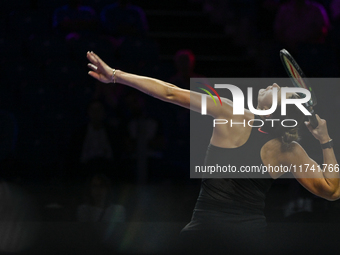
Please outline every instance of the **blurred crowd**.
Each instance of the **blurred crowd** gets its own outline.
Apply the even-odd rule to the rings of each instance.
[[[79,181],[95,171],[132,183],[146,183],[153,176],[148,176],[149,168],[155,169],[159,167],[170,168],[169,164],[163,160],[170,157],[170,142],[182,139],[179,150],[189,152],[187,139],[177,137],[170,127],[165,127],[167,116],[174,118],[182,113],[166,106],[150,112],[150,99],[121,85],[109,86],[98,83],[87,76],[86,52],[91,49],[107,60],[111,66],[130,72],[147,75],[166,80],[170,80],[173,74],[176,78],[171,79],[180,86],[189,86],[189,80],[194,64],[191,51],[181,51],[176,55],[179,71],[174,66],[167,69],[161,67],[157,44],[148,35],[148,25],[145,13],[142,8],[124,0],[115,2],[99,1],[93,7],[78,0],[65,1],[65,5],[48,9],[42,1],[32,0],[22,6],[15,2],[11,5],[18,4],[14,10],[8,2],[9,13],[4,13],[6,18],[1,31],[1,66],[4,71],[1,102],[1,107],[17,118],[18,134],[18,143],[12,161],[7,159],[10,170],[6,174],[16,178],[28,176],[27,168],[33,168],[29,175],[35,174],[69,181]],[[186,158],[182,169],[172,171],[175,178],[186,166]],[[46,167],[51,170],[42,174]]]
[[[284,77],[284,72],[282,72],[277,56],[277,52],[282,48],[286,48],[297,60],[309,77],[337,77],[339,73],[340,54],[339,47],[339,0],[246,0],[238,1],[230,0],[226,1],[218,0],[193,0],[204,4],[204,10],[208,13],[215,22],[224,24],[225,29],[225,33],[230,34],[236,44],[242,45],[246,46],[248,54],[259,60],[256,62],[260,67],[260,76],[267,77]]]

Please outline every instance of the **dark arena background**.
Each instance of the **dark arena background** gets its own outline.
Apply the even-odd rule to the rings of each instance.
[[[188,89],[191,77],[287,77],[279,58],[279,49],[286,48],[291,52],[308,77],[339,77],[340,29],[340,0],[318,0],[314,5],[320,11],[306,12],[298,18],[286,12],[291,1],[269,0],[149,0],[143,1],[77,0],[12,0],[0,2],[0,131],[0,254],[149,254],[176,253],[178,233],[189,222],[199,192],[200,180],[189,178],[190,139],[189,110],[162,102],[120,84],[100,84],[88,75],[86,52],[93,51],[111,66],[124,71],[160,79]],[[308,192],[293,179],[280,179],[275,181],[267,196],[265,213],[268,224],[268,254],[338,253],[340,248],[339,239],[339,201],[331,202],[317,197]],[[338,87],[330,94],[322,88],[315,88],[318,100],[316,112],[326,119],[336,154],[340,151],[339,118],[333,114],[339,109]],[[311,158],[322,164],[322,154],[317,140],[303,127],[301,131],[301,143]],[[100,127],[103,135],[97,137],[90,131]],[[204,151],[209,142],[209,137],[201,137]],[[305,1],[296,0],[303,6]]]

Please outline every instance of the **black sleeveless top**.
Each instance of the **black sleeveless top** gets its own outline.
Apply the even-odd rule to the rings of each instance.
[[[273,180],[267,172],[263,173],[248,173],[237,173],[237,178],[232,178],[233,175],[230,175],[231,178],[206,178],[202,179],[201,190],[194,210],[204,210],[224,212],[229,212],[238,208],[257,214],[263,214],[265,203],[265,194],[270,188]],[[273,135],[264,132],[258,128],[253,127],[249,138],[245,144],[236,148],[221,148],[210,144],[206,152],[205,165],[209,166],[218,164],[220,166],[235,166],[238,171],[241,166],[263,166],[260,154],[261,149],[264,144],[275,137]],[[259,118],[257,115],[255,118]]]

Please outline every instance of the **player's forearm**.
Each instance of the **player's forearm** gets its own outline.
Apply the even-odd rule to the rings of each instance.
[[[168,101],[170,100],[172,96],[172,92],[173,88],[176,88],[176,86],[166,82],[156,79],[143,76],[136,75],[128,73],[118,70],[116,70],[115,77],[115,82],[120,83],[131,87],[137,89],[146,94],[148,94],[154,97],[164,101]]]
[[[323,175],[329,187],[329,195],[331,199],[331,200],[338,199],[340,195],[339,168],[339,167],[333,148],[324,148],[326,149],[322,149],[323,153]],[[321,145],[322,144],[326,143],[331,140],[329,136],[328,136],[321,140],[319,140]]]
[[[327,149],[323,149],[323,157],[324,161],[323,168],[323,175],[326,181],[334,193],[338,191],[340,187],[339,178],[339,166],[336,158],[334,152],[333,148],[325,148]]]

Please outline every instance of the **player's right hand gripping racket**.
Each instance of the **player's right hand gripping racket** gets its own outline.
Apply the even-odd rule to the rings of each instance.
[[[308,102],[304,103],[304,105],[312,115],[308,116],[311,125],[314,129],[318,126],[318,122],[315,115],[313,107],[317,104],[316,98],[311,86],[306,79],[306,77],[301,69],[297,63],[287,50],[283,49],[280,52],[280,57],[283,64],[286,70],[294,85],[294,86],[304,88],[310,91],[311,95],[311,99]]]

